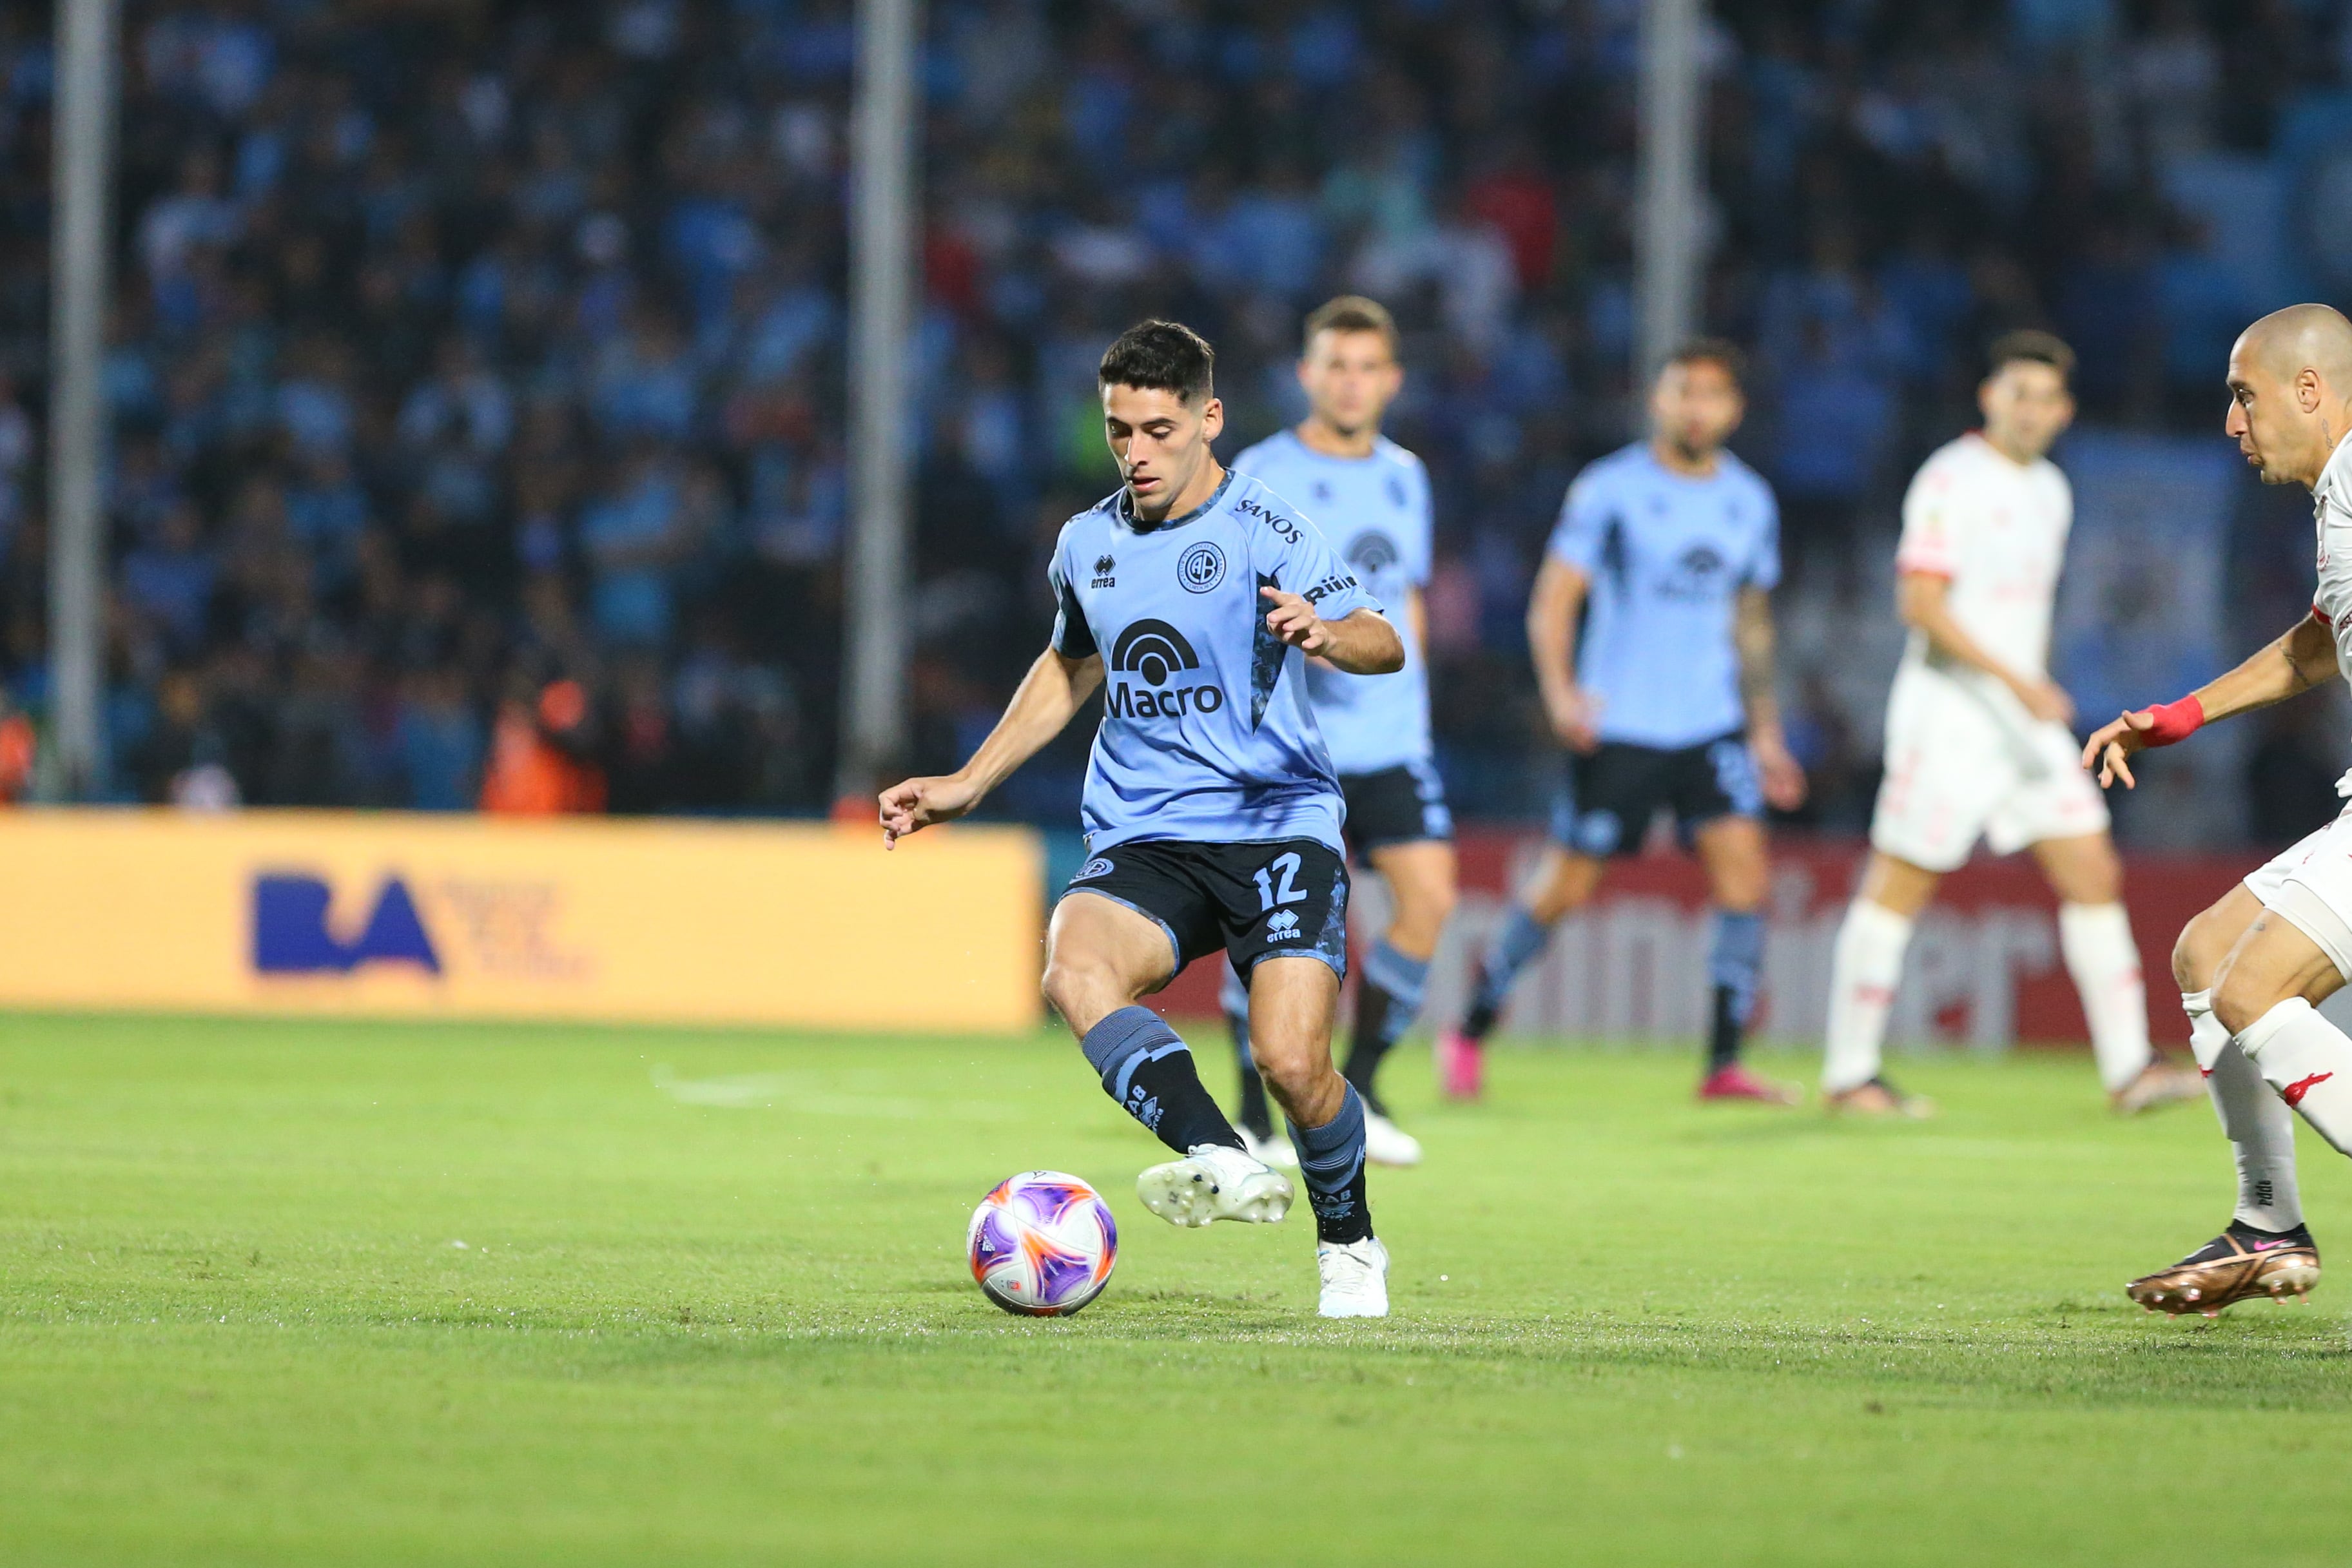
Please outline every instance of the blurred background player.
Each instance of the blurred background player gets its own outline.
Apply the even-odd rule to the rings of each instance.
[[[2071,698],[2046,673],[2054,599],[2074,509],[2068,479],[2044,455],[2074,418],[2073,350],[2049,332],[2023,329],[1996,340],[1978,396],[1984,426],[1940,447],[1919,470],[1907,491],[1896,560],[1899,612],[1912,632],[1888,701],[1885,776],[1871,827],[1873,851],[1835,944],[1822,1090],[1831,1109],[1927,1115],[1927,1102],[1901,1094],[1879,1071],[1887,1017],[1915,922],[1945,875],[1965,863],[1979,836],[2000,855],[2029,847],[2058,899],[2061,949],[2090,1027],[2096,1065],[2114,1107],[2126,1113],[2202,1092],[2195,1072],[2158,1063],[2150,1043],[2139,956],[2122,900],[2122,873],[2103,800],[2078,764]]]
[[[2292,1110],[2342,1153],[2352,1153],[2352,1040],[2314,1009],[2352,977],[2352,811],[2346,812],[2271,860],[2184,927],[2172,957],[2196,1056],[2237,1159],[2238,1201],[2224,1232],[2172,1266],[2130,1282],[2127,1294],[2151,1311],[2213,1315],[2238,1299],[2305,1293],[2319,1280],[2319,1255],[2300,1207]],[[2317,579],[2312,612],[2260,653],[2179,700],[2122,715],[2093,734],[2080,758],[2105,783],[2137,787],[2128,758],[2142,749],[2179,742],[2205,723],[2276,703],[2352,669],[2352,323],[2327,306],[2304,304],[2261,318],[2232,346],[2227,374],[2232,403],[2224,427],[2267,485],[2301,484],[2314,492]]]
[[[1384,307],[1361,297],[1340,297],[1308,315],[1297,375],[1310,407],[1305,421],[1243,452],[1232,465],[1307,514],[1377,601],[1401,612],[1407,664],[1396,675],[1359,676],[1310,659],[1306,684],[1346,802],[1346,837],[1353,852],[1385,878],[1392,901],[1390,924],[1362,962],[1351,1040],[1342,1071],[1366,1103],[1366,1154],[1373,1162],[1407,1166],[1422,1159],[1420,1143],[1394,1124],[1374,1086],[1381,1061],[1421,1011],[1431,958],[1456,896],[1453,826],[1432,750],[1423,592],[1432,568],[1433,529],[1428,477],[1418,457],[1381,434],[1381,417],[1403,384],[1394,323]],[[1279,1155],[1265,1089],[1249,1053],[1246,993],[1230,968],[1221,992],[1241,1069],[1240,1129],[1255,1153]]]
[[[1806,779],[1784,742],[1775,694],[1770,591],[1780,579],[1778,507],[1769,485],[1723,445],[1744,416],[1740,351],[1727,342],[1703,340],[1682,347],[1659,371],[1651,394],[1652,435],[1588,466],[1571,485],[1534,587],[1527,621],[1530,647],[1549,720],[1570,757],[1542,861],[1483,956],[1468,1016],[1439,1040],[1441,1083],[1457,1098],[1479,1092],[1484,1043],[1520,969],[1543,947],[1550,925],[1592,896],[1609,857],[1637,852],[1654,815],[1664,808],[1705,867],[1716,915],[1709,964],[1713,1014],[1701,1098],[1792,1103],[1793,1092],[1755,1079],[1738,1061],[1760,974],[1768,864],[1761,811],[1801,805]]]
[[[1373,1235],[1364,1188],[1364,1102],[1331,1064],[1328,1043],[1346,959],[1347,869],[1340,833],[1342,798],[1303,685],[1309,654],[1357,674],[1398,671],[1406,658],[1401,637],[1317,530],[1256,479],[1223,469],[1211,450],[1223,423],[1210,347],[1186,327],[1146,320],[1111,344],[1097,371],[1107,437],[1125,481],[1118,492],[1065,524],[1048,570],[1058,610],[1051,641],[992,732],[959,773],[902,781],[879,797],[886,841],[964,813],[1062,730],[1094,690],[1108,684],[1082,799],[1088,859],[1057,904],[1049,925],[1044,988],[1114,1100],[1180,1155],[1140,1175],[1138,1193],[1153,1212],[1179,1226],[1282,1219],[1293,1192],[1287,1180],[1252,1155],[1201,1082],[1185,1042],[1139,998],[1161,988],[1191,961],[1222,948],[1248,986],[1257,1061],[1286,1116],[1317,1222],[1321,1316],[1386,1316],[1387,1252]]]

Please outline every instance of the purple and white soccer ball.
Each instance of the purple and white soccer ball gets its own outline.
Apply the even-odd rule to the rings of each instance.
[[[1036,1169],[1009,1177],[987,1195],[972,1217],[967,1238],[968,1257],[973,1276],[987,1297],[1007,1312],[1022,1315],[1070,1315],[1101,1293],[1116,1264],[1118,1230],[1110,1209],[1087,1182],[1066,1173]]]

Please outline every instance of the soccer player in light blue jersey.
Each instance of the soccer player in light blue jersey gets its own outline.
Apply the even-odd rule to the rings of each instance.
[[[1768,485],[1723,446],[1745,413],[1738,349],[1711,340],[1684,347],[1663,368],[1652,390],[1652,436],[1591,465],[1571,485],[1537,580],[1527,619],[1531,651],[1549,724],[1571,755],[1543,860],[1484,956],[1469,1016],[1440,1039],[1441,1072],[1449,1093],[1475,1097],[1480,1086],[1481,1048],[1519,970],[1544,946],[1551,925],[1591,897],[1609,857],[1637,851],[1654,814],[1666,808],[1706,870],[1717,915],[1708,972],[1714,998],[1703,1098],[1792,1103],[1794,1093],[1750,1075],[1738,1060],[1759,977],[1768,864],[1761,811],[1801,804],[1806,779],[1785,745],[1775,699],[1770,591],[1780,578],[1777,506]]]
[[[957,774],[901,781],[879,797],[886,841],[964,814],[1066,726],[1098,686],[1106,696],[1081,802],[1089,858],[1056,904],[1048,932],[1044,992],[1076,1033],[1108,1093],[1180,1156],[1140,1174],[1138,1192],[1151,1211],[1180,1226],[1283,1218],[1293,1193],[1287,1179],[1251,1154],[1200,1080],[1186,1044],[1140,1001],[1197,957],[1223,950],[1248,986],[1257,1062],[1286,1115],[1317,1222],[1321,1316],[1385,1316],[1387,1252],[1373,1234],[1365,1190],[1364,1102],[1333,1066],[1328,1043],[1346,959],[1342,796],[1304,686],[1308,658],[1366,676],[1400,670],[1406,655],[1396,629],[1314,527],[1257,480],[1223,469],[1211,449],[1223,424],[1209,345],[1180,324],[1146,320],[1111,345],[1097,372],[1107,437],[1125,481],[1118,492],[1066,523],[1048,570],[1059,611],[1052,637],[992,732]]]
[[[1433,757],[1423,601],[1433,553],[1430,489],[1422,461],[1380,434],[1381,415],[1403,385],[1393,320],[1377,301],[1352,296],[1332,299],[1307,316],[1297,377],[1309,402],[1306,420],[1244,451],[1233,464],[1305,512],[1381,602],[1403,611],[1407,664],[1397,674],[1360,677],[1310,661],[1307,685],[1346,801],[1346,833],[1351,850],[1386,880],[1394,904],[1389,927],[1363,960],[1352,1036],[1342,1072],[1366,1102],[1368,1157],[1380,1164],[1413,1165],[1422,1157],[1419,1143],[1392,1122],[1374,1086],[1381,1061],[1421,1011],[1429,964],[1457,894],[1452,822]],[[1241,1065],[1240,1131],[1260,1149],[1276,1150],[1265,1090],[1250,1058],[1245,991],[1230,970],[1222,994]]]

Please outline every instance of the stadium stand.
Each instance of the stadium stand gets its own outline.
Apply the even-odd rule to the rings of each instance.
[[[598,5],[217,0],[129,7],[117,310],[106,383],[115,419],[110,793],[121,800],[470,808],[501,747],[545,745],[551,696],[568,716],[560,748],[602,787],[489,792],[627,810],[818,811],[830,790],[840,627],[844,131],[853,38],[845,0],[622,0]],[[1105,339],[1147,310],[1194,321],[1219,343],[1237,449],[1286,417],[1298,313],[1343,284],[1380,294],[1403,320],[1412,379],[1394,432],[1432,464],[1443,542],[1432,594],[1442,738],[1457,802],[1473,814],[1524,810],[1537,739],[1517,627],[1535,554],[1569,473],[1625,432],[1634,6],[1618,0],[937,0],[929,7],[926,306],[920,338],[916,697],[921,761],[944,764],[984,729],[1048,619],[1041,564],[1059,520],[1110,486],[1088,399]],[[1741,444],[1781,486],[1801,587],[1883,616],[1883,583],[1850,580],[1917,455],[1967,422],[1976,345],[1999,327],[2054,325],[2083,350],[2088,414],[2151,430],[2210,423],[2216,304],[2174,172],[2214,157],[2266,158],[2294,97],[2341,87],[2352,36],[2336,5],[2274,0],[2222,8],[2178,0],[2014,0],[2011,5],[1788,0],[1721,5],[1712,32],[1710,325],[1757,346],[1759,413]],[[48,63],[41,6],[0,10],[0,714],[44,705],[41,436]],[[1790,679],[1825,822],[1852,826],[1867,807],[1869,760],[1831,683],[1800,667]],[[1058,818],[1076,788],[1071,740],[999,800],[1004,810]]]

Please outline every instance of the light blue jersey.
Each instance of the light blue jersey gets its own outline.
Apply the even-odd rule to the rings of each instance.
[[[1433,523],[1427,472],[1414,455],[1381,437],[1368,458],[1349,458],[1318,453],[1287,429],[1245,450],[1232,466],[1264,482],[1275,494],[1307,514],[1376,600],[1401,610],[1412,591],[1427,586],[1432,565]],[[1423,649],[1400,620],[1407,657],[1402,670],[1388,674],[1358,676],[1310,663],[1306,673],[1308,693],[1336,770],[1345,777],[1425,762],[1432,751],[1427,678]]]
[[[1311,524],[1253,477],[1230,472],[1213,497],[1194,511],[1155,526],[1137,522],[1125,488],[1065,524],[1048,570],[1059,608],[1052,645],[1066,656],[1102,655],[1106,702],[1084,789],[1082,816],[1090,853],[1127,841],[1173,840],[1222,843],[1312,838],[1340,853],[1343,809],[1333,768],[1307,695],[1304,655],[1267,630],[1263,586],[1305,595],[1329,621],[1377,603]]]
[[[1766,481],[1729,452],[1720,453],[1715,475],[1696,479],[1675,474],[1643,442],[1589,465],[1570,486],[1548,552],[1588,575],[1591,583],[1576,667],[1578,685],[1601,699],[1596,731],[1602,741],[1675,750],[1708,742],[1745,728],[1735,635],[1736,600],[1743,588],[1774,588],[1780,578],[1778,511]]]

